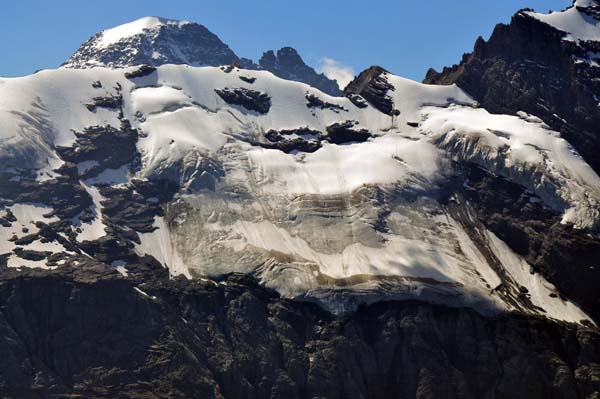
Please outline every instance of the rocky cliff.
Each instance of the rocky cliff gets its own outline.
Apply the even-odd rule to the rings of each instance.
[[[487,109],[494,113],[513,114],[522,111],[538,116],[573,144],[595,170],[600,172],[600,159],[597,155],[600,150],[600,135],[597,130],[600,120],[599,94],[600,90],[600,70],[597,63],[597,55],[600,48],[600,35],[590,35],[585,32],[600,32],[597,26],[597,1],[580,0],[567,10],[550,14],[539,14],[529,10],[520,11],[512,19],[509,25],[499,24],[487,42],[479,37],[472,53],[464,55],[460,64],[445,68],[441,73],[431,69],[424,80],[428,84],[457,84],[475,98]]]
[[[312,304],[285,300],[245,276],[229,275],[217,283],[182,279],[169,280],[163,268],[132,262],[129,266],[133,278],[126,278],[103,265],[82,264],[53,273],[34,271],[19,274],[2,272],[0,279],[0,325],[3,360],[0,364],[0,391],[5,398],[71,397],[120,398],[387,398],[392,397],[415,398],[596,398],[600,389],[600,334],[587,328],[510,315],[489,319],[467,309],[453,309],[416,302],[389,302],[363,307],[347,318],[336,318]]]

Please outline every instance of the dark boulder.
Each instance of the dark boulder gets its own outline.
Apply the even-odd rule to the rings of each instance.
[[[142,64],[144,65],[141,65],[136,69],[132,71],[128,72],[125,73],[125,77],[128,79],[132,79],[144,77],[150,75],[156,71],[156,69],[154,66],[146,64]]]

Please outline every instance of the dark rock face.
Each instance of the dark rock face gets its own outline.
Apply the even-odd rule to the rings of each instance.
[[[242,88],[238,88],[232,89],[226,88],[221,90],[215,89],[215,91],[223,100],[229,104],[241,106],[248,110],[257,112],[263,114],[265,114],[269,112],[271,105],[271,100],[268,94],[253,90]]]
[[[340,145],[367,141],[372,135],[368,130],[355,128],[358,122],[349,120],[342,123],[335,123],[327,127],[325,133],[304,127],[293,129],[286,129],[278,131],[274,130],[269,130],[264,136],[267,142],[260,142],[252,143],[264,148],[277,149],[286,153],[301,152],[313,153],[322,147],[322,143],[325,142]]]
[[[22,203],[47,204],[54,209],[54,214],[61,219],[70,219],[76,216],[92,204],[92,200],[84,189],[79,184],[77,169],[74,164],[68,163],[55,171],[57,174],[56,178],[41,182],[36,181],[35,176],[23,173],[18,182],[11,180],[12,175],[0,172],[0,204]],[[15,221],[9,212],[0,222],[5,223]]]
[[[252,77],[244,76],[239,76],[239,79],[247,83],[252,84],[256,81],[256,78]]]
[[[86,105],[89,111],[94,112],[98,108],[112,109],[114,110],[122,108],[123,102],[122,96],[106,96],[102,97],[95,97],[92,103]],[[95,83],[91,85],[95,88],[100,88],[95,86]]]
[[[272,50],[265,52],[259,62],[260,67],[271,72],[280,78],[302,82],[319,89],[324,92],[333,96],[340,96],[342,93],[338,85],[337,81],[329,79],[324,74],[319,74],[312,68],[306,65],[296,50],[290,47],[284,47],[276,52]]]
[[[138,130],[132,129],[128,121],[123,120],[120,129],[110,126],[95,126],[86,128],[84,132],[75,132],[77,139],[75,145],[71,147],[58,147],[57,151],[63,160],[74,163],[95,161],[96,165],[79,174],[83,178],[87,178],[96,176],[107,168],[112,169],[116,169],[123,165],[133,162],[138,157],[136,145],[138,138]]]
[[[594,398],[600,388],[600,336],[591,330],[534,319],[508,315],[489,320],[468,309],[453,309],[414,302],[383,303],[359,309],[358,313],[343,319],[334,318],[313,304],[283,300],[245,276],[231,275],[221,284],[180,279],[169,280],[166,271],[141,260],[128,265],[130,277],[125,279],[110,268],[88,260],[77,268],[65,267],[53,272],[32,270],[19,274],[4,268],[0,274],[0,346],[4,361],[0,363],[0,396],[8,398],[28,398],[73,396],[103,398],[390,398]]]
[[[478,38],[473,53],[464,55],[461,63],[437,72],[430,69],[424,83],[439,84],[456,84],[466,91],[491,112],[511,114],[522,111],[538,116],[572,144],[596,172],[600,172],[600,136],[598,132],[600,113],[597,96],[600,91],[600,69],[590,65],[587,61],[600,47],[597,42],[575,42],[563,40],[565,34],[520,11],[513,18],[509,25],[498,24],[488,42]]]
[[[347,86],[344,91],[344,95],[350,99],[357,107],[362,108],[366,106],[365,101],[381,112],[391,116],[396,116],[400,113],[395,108],[394,103],[391,97],[387,95],[388,91],[394,90],[394,86],[389,83],[386,78],[387,71],[381,67],[373,66],[364,71]]]
[[[597,293],[600,282],[600,239],[581,231],[560,223],[561,216],[543,206],[522,187],[491,175],[474,165],[465,170],[468,184],[463,187],[466,199],[475,210],[482,223],[504,241],[516,252],[525,258],[532,267],[532,272],[539,273],[556,286],[560,292],[585,308],[595,320],[600,320],[600,298]]]

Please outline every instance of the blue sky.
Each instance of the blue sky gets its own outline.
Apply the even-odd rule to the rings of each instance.
[[[287,1],[283,0],[244,0],[148,0],[142,1],[118,0],[58,0],[50,2],[39,0],[4,1],[0,29],[0,53],[3,59],[0,65],[0,76],[22,76],[43,68],[55,68],[75,51],[77,47],[96,32],[148,15],[197,21],[213,31],[240,56],[256,59],[267,49],[275,49],[288,45],[295,47],[310,65],[317,66],[326,58],[335,60],[357,72],[371,65],[380,65],[401,76],[421,80],[429,67],[439,68],[457,62],[463,53],[470,51],[477,36],[488,37],[496,23],[509,21],[512,14],[520,8],[528,7],[545,12],[549,9],[561,9],[571,4],[571,0],[394,0],[372,2],[353,0],[336,1],[324,0]]]

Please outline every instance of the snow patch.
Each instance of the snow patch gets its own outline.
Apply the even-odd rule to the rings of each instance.
[[[116,169],[106,169],[97,176],[86,180],[86,184],[90,186],[97,184],[124,185],[129,182],[129,165],[124,165]]]
[[[116,260],[111,263],[111,266],[124,277],[128,277],[128,271],[126,267],[127,263],[128,262],[126,262],[122,260]]]
[[[77,241],[79,242],[96,240],[106,235],[105,230],[106,227],[102,221],[102,207],[101,202],[103,198],[97,188],[91,185],[81,182],[83,187],[92,198],[94,206],[93,213],[94,211],[94,220],[89,223],[80,224],[81,233],[78,234]]]

